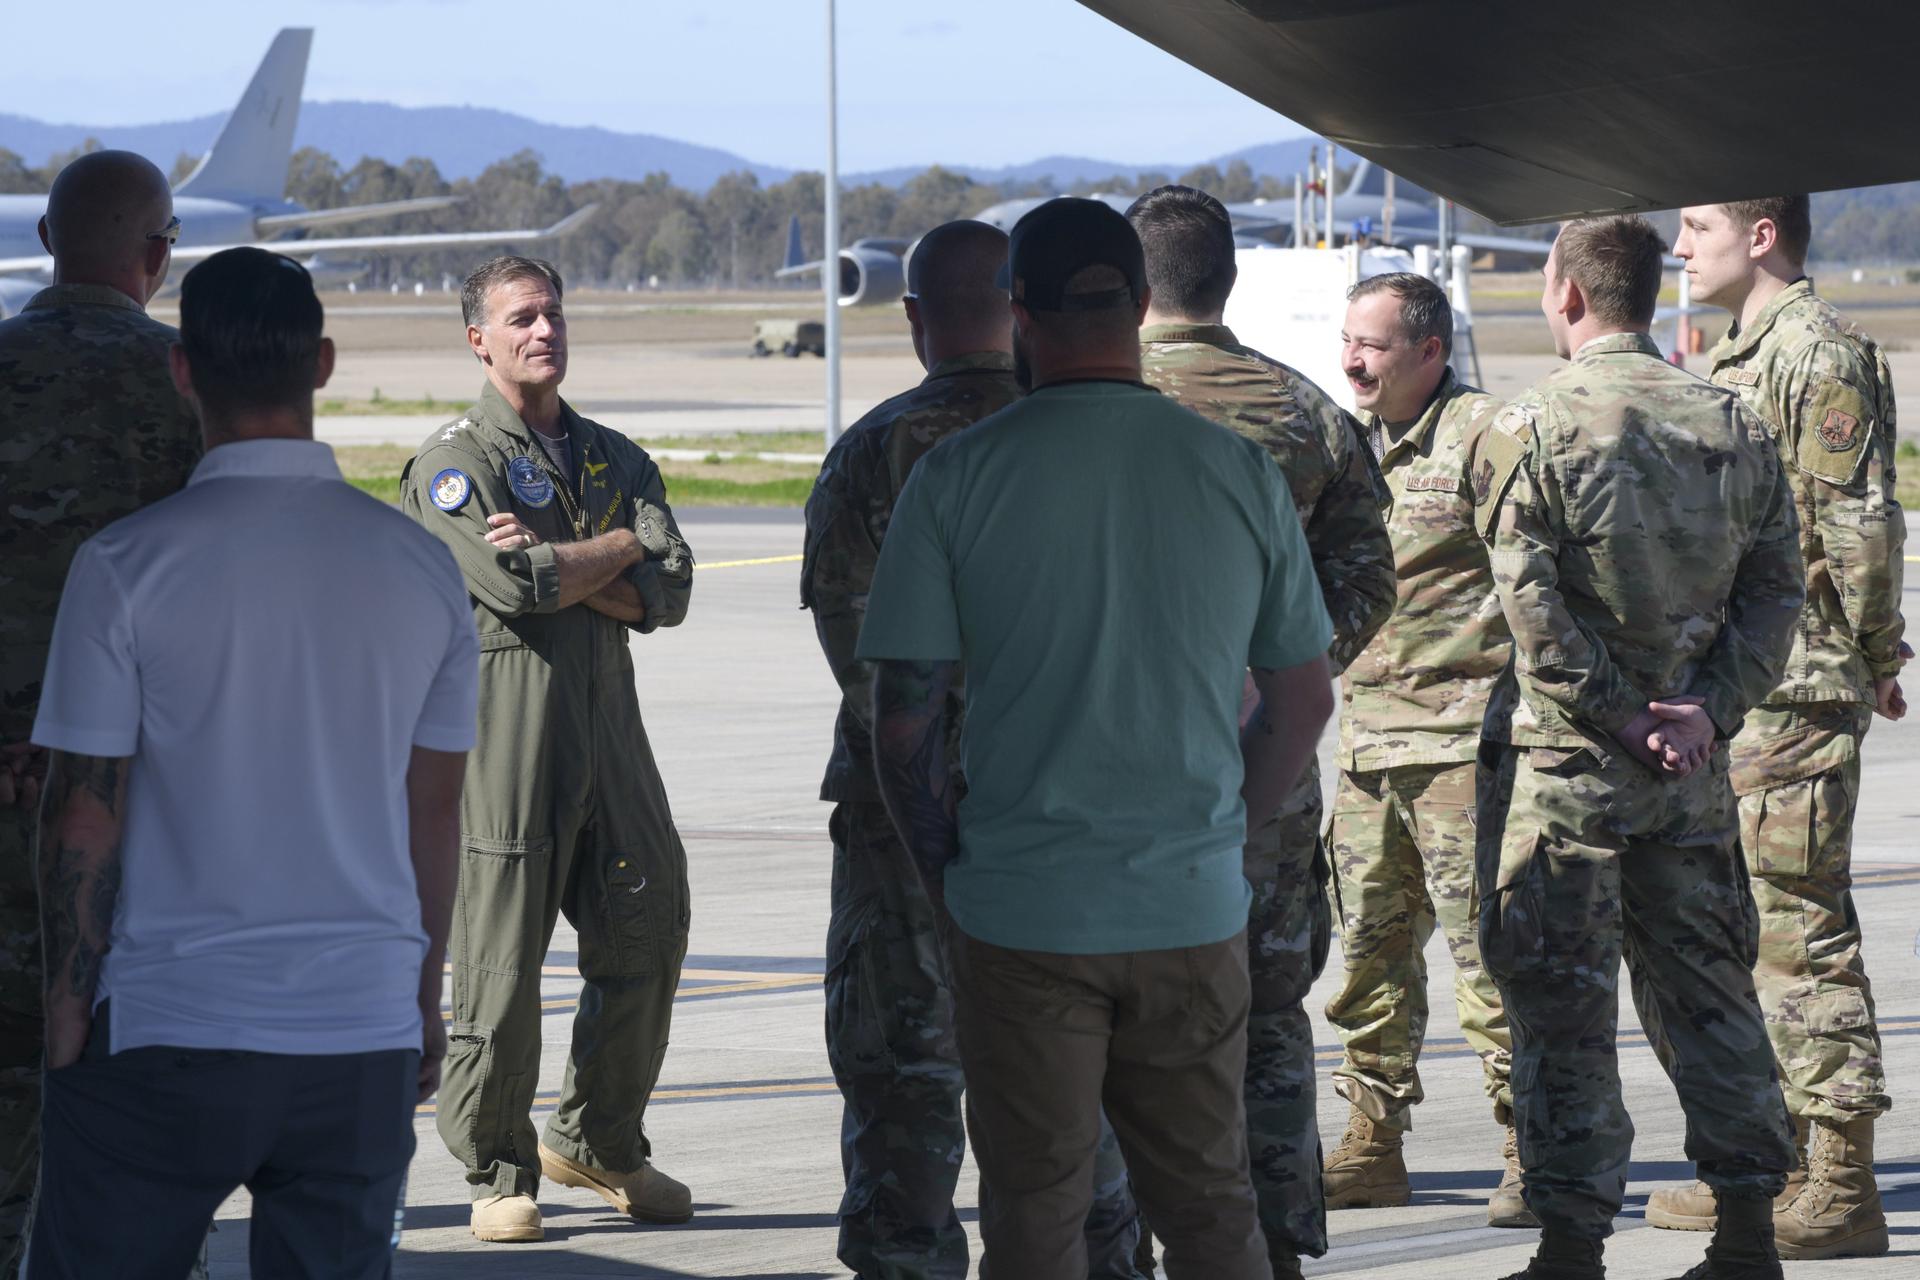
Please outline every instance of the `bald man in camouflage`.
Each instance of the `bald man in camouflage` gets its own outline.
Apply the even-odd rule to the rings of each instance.
[[[0,1279],[14,1277],[37,1168],[42,1042],[41,955],[31,849],[42,760],[27,745],[39,698],[53,622],[69,564],[78,545],[111,523],[183,488],[203,449],[195,414],[173,388],[166,353],[178,334],[145,314],[144,307],[165,281],[179,227],[166,177],[147,160],[126,151],[97,151],[63,168],[53,184],[39,234],[54,260],[54,282],[0,328],[0,498],[9,518],[0,528],[0,762],[0,1112]]]
[[[1007,292],[992,285],[1008,254],[1006,233],[984,223],[963,219],[928,231],[911,254],[905,312],[925,380],[873,408],[835,442],[808,501],[801,596],[843,696],[820,798],[835,804],[830,823],[834,852],[826,984],[828,1054],[844,1102],[841,1149],[846,1188],[839,1210],[839,1258],[859,1276],[871,1280],[958,1280],[967,1273],[967,1243],[953,1200],[966,1140],[960,1105],[964,1088],[949,980],[930,900],[879,796],[871,739],[873,664],[854,657],[870,584],[895,502],[916,462],[940,443],[1018,399]],[[1089,1277],[1132,1280],[1139,1220],[1116,1141],[1107,1129],[1095,1168],[1094,1202],[1086,1226]],[[956,703],[956,737],[964,709]]]

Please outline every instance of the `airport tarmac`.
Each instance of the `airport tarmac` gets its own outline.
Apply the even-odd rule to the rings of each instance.
[[[754,315],[797,315],[791,295],[772,295],[755,304],[726,300],[663,304],[590,294],[573,302],[566,398],[582,413],[629,435],[648,437],[819,430],[824,418],[824,365],[815,356],[749,358]],[[449,404],[448,417],[479,393],[481,373],[463,344],[457,305],[449,302],[341,304],[331,295],[328,326],[340,349],[339,365],[322,398],[340,398],[365,412],[323,415],[316,424],[320,438],[340,445],[418,444],[440,419],[433,416],[377,413],[365,401],[430,397]],[[915,384],[923,376],[896,308],[846,311],[842,370],[842,424],[850,425],[875,404]],[[1537,314],[1509,308],[1478,325],[1481,386],[1499,396],[1512,396],[1559,365]],[[1920,435],[1920,351],[1901,350],[1897,339],[1888,343],[1901,424]],[[1915,290],[1900,323],[1920,318],[1920,290]],[[1705,357],[1689,356],[1686,367],[1704,373]]]
[[[396,1277],[471,1280],[629,1276],[800,1279],[846,1275],[835,1259],[839,1107],[822,1044],[822,959],[828,907],[828,807],[815,799],[838,697],[797,599],[798,512],[689,510],[678,514],[700,561],[691,615],[682,627],[633,640],[641,704],[690,859],[694,906],[690,950],[663,1075],[647,1119],[658,1165],[692,1187],[697,1217],[682,1227],[639,1227],[583,1191],[542,1187],[547,1239],[538,1245],[483,1245],[468,1234],[468,1189],[434,1130],[430,1107],[420,1112]],[[1304,1268],[1309,1276],[1362,1275],[1391,1280],[1502,1276],[1525,1265],[1537,1233],[1486,1228],[1483,1206],[1500,1173],[1500,1133],[1490,1121],[1478,1064],[1461,1038],[1449,996],[1452,967],[1438,938],[1428,949],[1432,1014],[1423,1077],[1427,1094],[1406,1147],[1415,1196],[1408,1208],[1332,1214],[1333,1251]],[[1911,1277],[1920,1271],[1920,980],[1914,934],[1920,915],[1920,796],[1911,785],[1920,756],[1920,722],[1875,725],[1867,750],[1856,858],[1861,913],[1897,1108],[1878,1127],[1878,1167],[1893,1233],[1893,1254],[1877,1259],[1787,1264],[1788,1277]],[[1607,1256],[1615,1280],[1665,1280],[1697,1262],[1707,1236],[1647,1229],[1641,1214],[1650,1190],[1690,1180],[1680,1111],[1623,995],[1620,1066],[1638,1134],[1629,1197]],[[544,980],[546,1042],[535,1123],[554,1105],[579,980],[570,975],[576,938],[562,921]],[[1338,1142],[1346,1108],[1324,1083],[1339,1043],[1320,1015],[1336,981],[1329,971],[1310,998],[1321,1077],[1322,1141]],[[211,1249],[214,1277],[246,1276],[245,1194],[223,1207]],[[977,1192],[970,1161],[958,1192],[962,1218],[974,1231]],[[1920,616],[1920,598],[1908,591],[1909,616]]]

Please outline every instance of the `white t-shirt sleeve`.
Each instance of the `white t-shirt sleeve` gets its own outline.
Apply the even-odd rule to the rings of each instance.
[[[96,538],[83,544],[72,562],[59,606],[32,741],[41,747],[73,754],[107,758],[133,757],[138,746],[142,706],[141,682],[129,604],[109,558]]]
[[[476,630],[464,583],[449,551],[436,543],[439,594],[448,602],[449,632],[446,648],[415,727],[412,741],[415,746],[447,752],[470,751],[477,742],[478,647]]]

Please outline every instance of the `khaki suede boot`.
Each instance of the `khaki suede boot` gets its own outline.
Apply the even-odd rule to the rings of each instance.
[[[1867,1116],[1840,1123],[1825,1118],[1814,1120],[1806,1185],[1792,1203],[1774,1213],[1773,1222],[1780,1257],[1797,1260],[1879,1255],[1889,1251],[1888,1227],[1873,1172],[1873,1117]]]
[[[1489,1226],[1508,1228],[1536,1228],[1541,1225],[1525,1203],[1522,1187],[1522,1170],[1517,1150],[1517,1135],[1515,1129],[1510,1125],[1505,1128],[1504,1167],[1501,1180],[1488,1205]]]
[[[1602,1260],[1603,1241],[1574,1237],[1547,1227],[1543,1232],[1535,1256],[1524,1270],[1507,1276],[1503,1280],[1604,1280],[1605,1270]]]
[[[1704,1260],[1677,1280],[1782,1280],[1783,1272],[1774,1241],[1772,1199],[1760,1194],[1737,1195],[1723,1194],[1718,1197],[1717,1223]]]
[[[1710,1231],[1714,1229],[1717,1212],[1714,1193],[1704,1182],[1697,1181],[1689,1187],[1658,1190],[1649,1197],[1646,1218],[1650,1225],[1666,1229],[1692,1231]],[[1773,1201],[1776,1212],[1785,1209],[1799,1194],[1807,1179],[1808,1119],[1792,1116],[1797,1163],[1789,1174],[1785,1188]]]
[[[569,1159],[541,1143],[538,1150],[543,1176],[559,1184],[593,1191],[622,1213],[641,1221],[659,1224],[674,1224],[688,1221],[693,1217],[690,1192],[685,1186],[644,1161],[637,1170],[625,1173],[613,1173],[592,1168]]]
[[[470,1226],[472,1234],[481,1241],[510,1243],[535,1242],[544,1240],[540,1211],[533,1197],[524,1195],[495,1195],[473,1202],[471,1209]]]
[[[1409,1180],[1403,1157],[1403,1132],[1378,1123],[1355,1106],[1340,1144],[1326,1156],[1323,1174],[1327,1210],[1407,1206],[1411,1196]]]

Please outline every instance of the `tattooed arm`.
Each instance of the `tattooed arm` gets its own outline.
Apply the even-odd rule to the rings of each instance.
[[[57,750],[51,753],[38,832],[37,869],[43,950],[47,1069],[59,1069],[77,1060],[88,1036],[101,966],[108,949],[114,913],[122,882],[122,828],[130,758],[77,755]]]
[[[1278,811],[1313,753],[1319,736],[1334,707],[1329,666],[1324,656],[1318,656],[1308,662],[1283,669],[1252,668],[1252,676],[1261,701],[1240,733],[1246,775],[1242,789],[1248,831],[1253,831]]]
[[[958,664],[950,661],[877,661],[873,687],[874,743],[878,783],[887,811],[908,850],[936,907],[944,911],[944,869],[958,854],[956,802],[947,755],[948,695]]]

